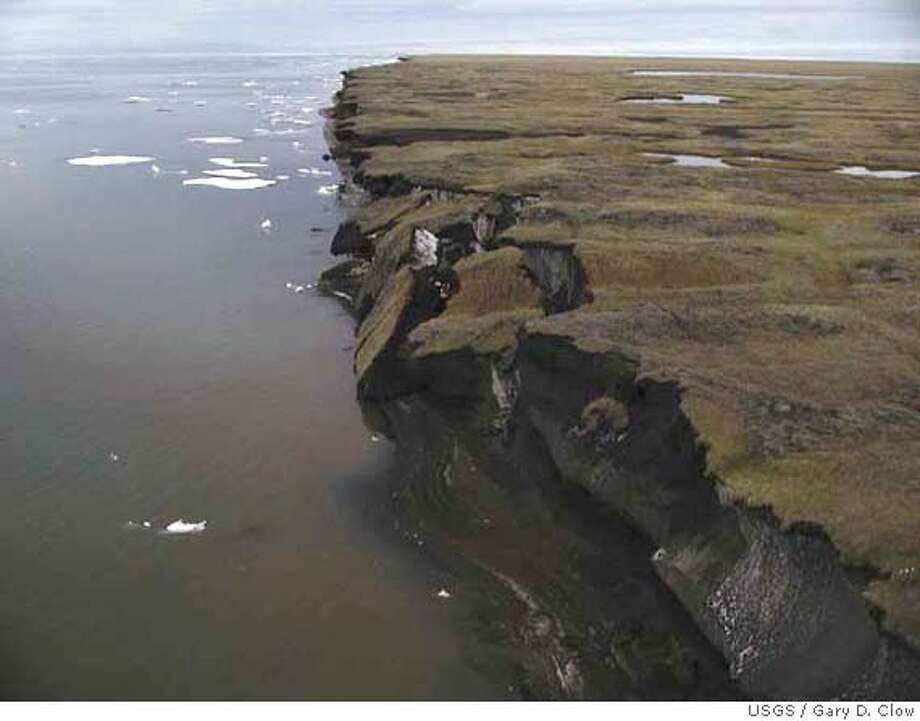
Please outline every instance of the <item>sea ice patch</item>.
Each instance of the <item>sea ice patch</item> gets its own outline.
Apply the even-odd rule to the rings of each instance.
[[[340,188],[340,184],[330,184],[328,185],[322,185],[317,189],[317,193],[321,195],[332,195],[336,193]]]
[[[162,532],[168,535],[199,534],[205,531],[208,521],[192,522],[187,522],[183,519],[179,519],[165,526]]]
[[[259,162],[249,161],[240,161],[232,158],[220,157],[209,158],[209,162],[215,165],[226,168],[263,168],[268,167],[266,162],[267,158],[262,157]]]
[[[182,185],[189,186],[201,186],[212,187],[224,190],[255,190],[270,187],[276,184],[276,180],[269,180],[258,178],[235,178],[209,177],[207,178],[196,178],[184,180]]]
[[[207,175],[219,177],[240,179],[257,178],[257,174],[238,168],[226,168],[228,169],[214,170],[204,170],[203,173]]]
[[[244,142],[244,140],[240,138],[232,136],[203,136],[201,137],[197,137],[187,138],[188,142],[212,145],[221,144],[239,144]]]
[[[67,160],[68,164],[76,166],[97,167],[116,166],[151,162],[157,159],[151,156],[140,156],[118,155],[109,156],[99,155],[91,155],[91,156],[72,158]]]

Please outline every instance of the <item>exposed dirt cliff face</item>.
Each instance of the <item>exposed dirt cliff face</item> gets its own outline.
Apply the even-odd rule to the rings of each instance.
[[[853,551],[846,536],[833,535],[806,513],[787,517],[743,498],[729,479],[756,456],[758,472],[791,457],[808,460],[827,440],[861,432],[869,439],[883,423],[887,441],[901,436],[912,444],[915,419],[906,391],[873,404],[828,406],[779,393],[765,380],[754,383],[732,366],[764,338],[782,338],[789,348],[848,337],[857,323],[847,311],[825,305],[752,302],[747,287],[768,277],[759,244],[716,252],[698,243],[682,249],[624,238],[602,245],[582,221],[613,227],[671,227],[712,237],[778,234],[782,224],[751,213],[756,223],[695,212],[597,208],[598,199],[574,201],[564,178],[489,189],[430,164],[464,144],[468,153],[509,153],[498,143],[525,136],[528,144],[515,153],[522,174],[551,155],[527,133],[476,129],[482,118],[455,119],[450,125],[375,127],[398,72],[379,69],[371,74],[347,74],[330,121],[334,156],[371,199],[336,235],[332,252],[353,257],[325,274],[324,287],[346,295],[359,322],[355,367],[360,395],[397,443],[407,474],[393,496],[405,534],[456,572],[459,586],[478,599],[502,669],[520,696],[563,698],[851,698],[920,696],[920,668],[909,613],[889,614],[914,593],[914,582]],[[634,292],[618,284],[637,282],[670,286],[670,294]],[[478,79],[487,94],[503,84],[503,73],[495,67]],[[410,106],[424,83],[412,74],[420,88],[398,90]],[[689,278],[706,292],[683,297]],[[406,171],[387,152],[399,147]]]

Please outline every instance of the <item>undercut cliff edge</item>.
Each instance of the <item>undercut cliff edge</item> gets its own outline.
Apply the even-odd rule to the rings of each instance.
[[[322,286],[345,300],[358,320],[355,366],[360,398],[379,429],[396,441],[405,474],[392,496],[402,532],[457,577],[457,587],[479,610],[481,636],[495,648],[490,673],[505,674],[515,696],[541,698],[919,698],[920,670],[920,176],[920,70],[917,65],[508,57],[422,57],[348,72],[327,120],[332,154],[364,201],[337,233],[331,251],[349,258],[325,273]],[[719,104],[676,102],[687,94],[722,96]]]

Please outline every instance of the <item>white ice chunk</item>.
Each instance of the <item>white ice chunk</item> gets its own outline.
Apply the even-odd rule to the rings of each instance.
[[[333,195],[338,191],[340,186],[337,184],[331,184],[329,185],[322,185],[317,189],[317,193],[323,195]]]
[[[206,186],[226,190],[253,190],[265,188],[275,185],[277,181],[258,178],[241,179],[233,178],[207,177],[209,178],[195,178],[182,181],[184,186]]]
[[[213,145],[214,144],[239,144],[244,142],[244,140],[240,138],[232,136],[204,136],[202,137],[196,137],[188,138],[188,142]]]
[[[215,170],[206,170],[202,172],[207,175],[219,177],[243,179],[250,178],[254,178],[258,177],[256,174],[239,168],[227,168],[229,169]]]
[[[140,156],[118,155],[111,156],[95,155],[90,156],[73,158],[67,160],[68,163],[75,166],[81,166],[96,167],[125,165],[139,163],[147,163],[157,159],[150,156]]]
[[[183,519],[179,519],[169,524],[165,527],[163,532],[167,534],[197,534],[202,533],[206,528],[208,521],[194,522],[187,522]]]
[[[266,160],[268,159],[263,156],[258,162],[233,160],[233,158],[219,157],[210,158],[209,160],[212,164],[227,168],[263,168],[267,167]]]
[[[273,228],[273,224],[271,220],[266,218],[261,222],[260,227],[262,231],[266,233],[270,233]]]
[[[142,96],[133,95],[126,98],[123,102],[127,104],[149,103],[153,101],[153,98]]]
[[[416,260],[415,267],[418,268],[432,266],[437,263],[437,253],[439,242],[438,237],[429,231],[424,229],[416,229],[413,238],[413,248]]]
[[[448,591],[443,588],[436,593],[437,597],[443,599],[447,599],[451,598],[452,594]]]

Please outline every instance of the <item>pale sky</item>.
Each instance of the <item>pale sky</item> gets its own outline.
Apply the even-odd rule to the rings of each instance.
[[[391,0],[385,3],[368,0],[0,0],[0,53],[134,53],[198,51],[400,53],[443,51],[569,52],[603,54],[667,54],[709,56],[800,57],[920,61],[920,0],[442,0]]]

